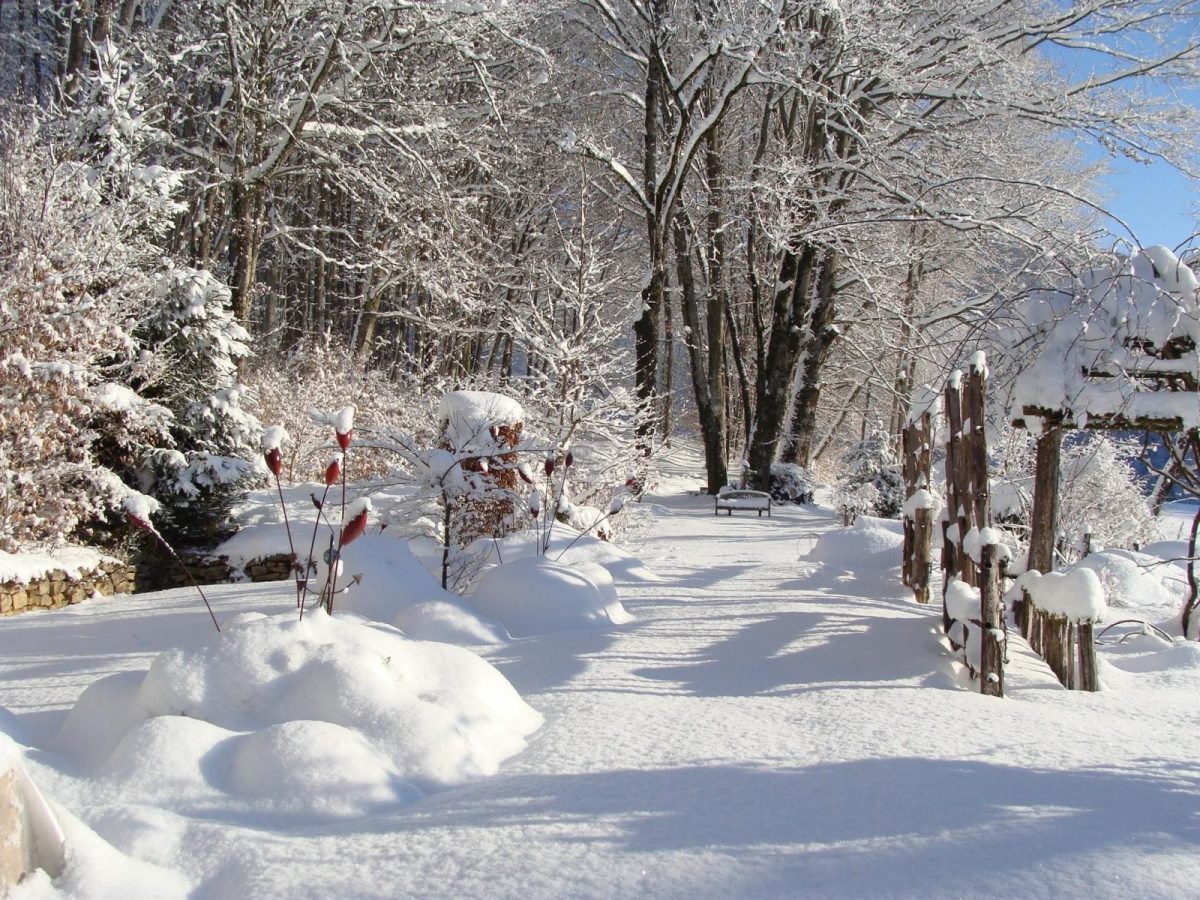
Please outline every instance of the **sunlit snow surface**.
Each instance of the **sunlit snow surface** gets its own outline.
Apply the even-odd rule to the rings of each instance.
[[[1200,880],[1200,768],[1197,764],[1195,702],[1200,690],[1200,646],[1140,637],[1101,648],[1101,694],[1067,693],[1017,639],[1012,639],[1005,700],[980,697],[940,639],[940,606],[918,607],[906,597],[884,549],[895,542],[890,528],[868,522],[856,542],[820,507],[776,507],[771,518],[713,516],[711,499],[682,493],[701,466],[683,458],[678,475],[644,500],[634,554],[661,579],[613,577],[633,622],[617,627],[557,631],[478,649],[544,722],[495,773],[448,786],[415,784],[419,797],[383,775],[400,766],[377,750],[374,736],[393,727],[356,707],[374,698],[313,694],[314,719],[283,727],[253,695],[219,722],[122,725],[133,760],[112,753],[93,770],[54,741],[81,693],[98,678],[134,671],[112,694],[131,692],[158,654],[175,646],[178,674],[196,673],[197,710],[211,709],[200,682],[212,629],[199,599],[184,591],[111,600],[0,621],[0,704],[13,712],[0,723],[26,745],[27,769],[66,816],[75,854],[63,883],[38,878],[16,896],[359,897],[1175,897],[1192,897]],[[243,612],[285,613],[279,587],[234,585],[211,591],[222,623]],[[338,778],[349,780],[340,809],[312,802]],[[351,738],[337,731],[353,709],[364,715]],[[1111,583],[1135,583],[1117,566]]]

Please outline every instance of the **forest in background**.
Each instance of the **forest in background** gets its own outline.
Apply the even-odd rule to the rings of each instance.
[[[895,440],[922,381],[936,380],[988,338],[989,325],[1032,289],[1066,285],[1137,237],[1109,234],[1096,151],[1197,169],[1198,113],[1175,93],[1197,82],[1197,2],[1128,0],[919,2],[584,0],[490,3],[377,0],[0,0],[3,138],[0,142],[1,547],[105,536],[104,517],[130,487],[161,499],[185,540],[219,530],[228,504],[255,471],[261,422],[304,423],[310,408],[357,403],[361,416],[428,433],[439,397],[449,388],[489,388],[517,397],[550,446],[589,445],[587,485],[620,484],[683,423],[702,437],[710,492],[727,483],[729,460],[744,459],[753,484],[765,487],[772,462],[836,466],[846,450],[876,434]],[[315,478],[323,463],[310,461],[291,475]]]

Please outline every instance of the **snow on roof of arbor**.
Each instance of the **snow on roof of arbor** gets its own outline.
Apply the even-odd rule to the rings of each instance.
[[[1115,259],[1112,265],[1083,273],[1072,289],[1035,291],[1018,307],[1016,320],[1002,331],[1001,342],[1027,361],[1013,384],[1009,413],[1017,422],[1059,416],[1085,428],[1090,418],[1108,424],[1160,423],[1183,429],[1200,426],[1200,396],[1195,392],[1200,375],[1200,278],[1166,247],[1155,246]],[[1158,389],[1171,380],[1173,390]]]
[[[450,392],[443,396],[439,405],[439,417],[446,422],[446,437],[457,450],[462,451],[486,437],[490,440],[490,428],[515,425],[523,421],[524,413],[520,403],[497,393],[465,390]]]

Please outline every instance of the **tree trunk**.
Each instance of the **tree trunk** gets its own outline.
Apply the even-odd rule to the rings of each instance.
[[[92,16],[93,0],[75,0],[69,21],[68,41],[63,73],[63,94],[69,100],[75,100],[81,87],[83,67],[87,56],[87,49],[90,36],[90,24]]]
[[[680,303],[693,390],[704,448],[707,479],[707,492],[714,495],[727,483],[727,476],[724,448],[724,405],[723,398],[718,411],[716,400],[710,392],[710,368],[721,368],[721,357],[705,356],[699,317],[699,306],[692,260],[692,253],[687,231],[682,222],[677,220],[675,227],[676,268],[681,297]]]
[[[800,251],[786,250],[781,261],[772,310],[772,327],[756,382],[756,404],[755,421],[748,454],[751,471],[751,486],[759,490],[769,490],[771,464],[775,459],[777,446],[792,399],[791,388],[802,344],[802,331],[811,299],[812,280],[818,254],[816,246],[807,243]]]
[[[233,190],[233,220],[229,243],[230,264],[233,270],[233,282],[231,286],[231,300],[233,312],[241,324],[249,329],[251,320],[258,251],[257,214],[258,198],[256,192],[242,184],[235,184]]]
[[[815,307],[805,332],[804,345],[801,351],[798,384],[793,403],[790,429],[780,454],[781,460],[807,467],[810,463],[821,389],[821,373],[837,335],[833,322],[835,310],[838,257],[836,251],[826,251],[818,278]]]

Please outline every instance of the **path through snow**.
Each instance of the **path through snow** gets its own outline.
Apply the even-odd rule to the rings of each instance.
[[[547,634],[482,651],[546,720],[527,750],[483,782],[432,795],[398,811],[300,829],[230,811],[99,811],[102,798],[73,793],[75,782],[35,752],[30,767],[45,789],[127,851],[184,873],[199,886],[194,897],[662,897],[1185,897],[1200,883],[1200,771],[1194,703],[1200,683],[1200,657],[1189,647],[1169,666],[1159,658],[1177,650],[1130,651],[1102,669],[1113,689],[1095,695],[1069,694],[1017,648],[1007,700],[984,698],[969,689],[938,638],[939,613],[911,603],[892,572],[843,573],[803,560],[816,535],[838,527],[830,513],[813,507],[777,507],[772,518],[713,516],[709,497],[676,494],[647,497],[653,514],[633,549],[663,580],[623,584],[620,595],[636,621],[618,630]],[[112,618],[77,613],[52,633],[32,616],[0,626],[3,678],[0,699],[33,731],[50,727],[94,672],[147,665],[135,632],[151,601],[134,597]],[[265,589],[233,586],[216,591],[225,608],[262,608]],[[155,600],[177,608],[166,620],[192,623],[191,599],[173,591]]]

